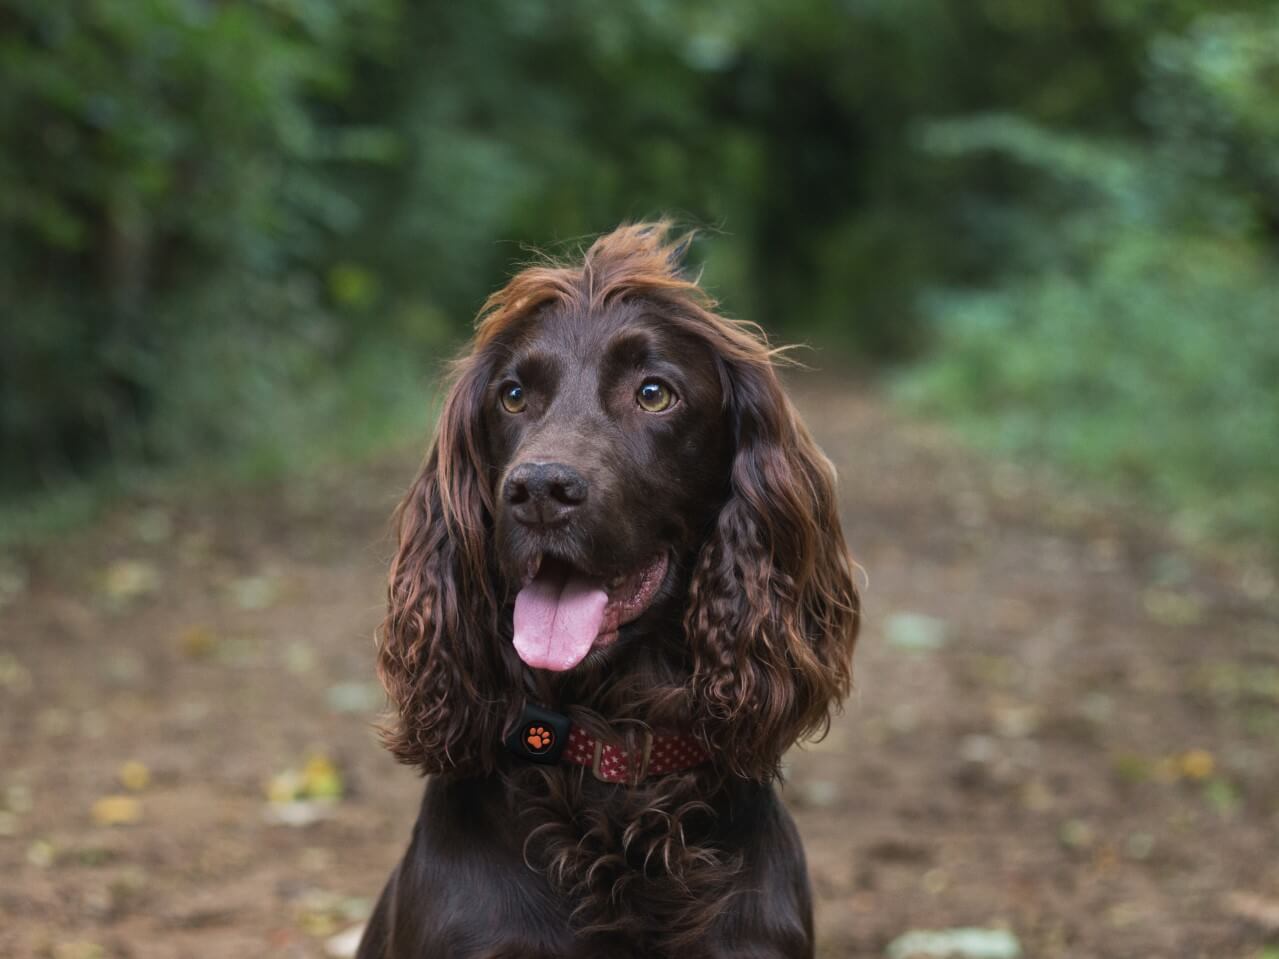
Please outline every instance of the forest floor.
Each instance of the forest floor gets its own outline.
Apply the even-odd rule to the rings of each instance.
[[[825,741],[791,753],[785,793],[806,841],[816,895],[820,957],[878,957],[904,931],[968,926],[1011,930],[1028,958],[1279,957],[1279,593],[1272,572],[1181,549],[1149,518],[1091,500],[1033,473],[968,454],[941,430],[900,417],[872,395],[828,384],[804,387],[799,402],[840,472],[847,538],[866,572],[866,622],[856,657],[857,692]],[[0,957],[93,958],[323,956],[333,936],[358,924],[406,844],[422,783],[379,748],[372,725],[383,701],[373,679],[372,633],[381,613],[388,512],[413,473],[417,451],[270,487],[181,495],[123,505],[84,532],[0,560]],[[336,801],[286,801],[326,793]]]

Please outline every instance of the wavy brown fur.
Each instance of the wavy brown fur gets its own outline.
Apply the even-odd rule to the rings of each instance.
[[[652,936],[662,949],[702,937],[729,903],[741,870],[741,852],[720,842],[721,818],[753,788],[776,778],[782,753],[799,739],[821,733],[848,690],[860,606],[836,511],[832,469],[797,416],[777,376],[778,355],[757,326],[718,315],[715,302],[679,268],[689,237],[673,237],[669,222],[624,226],[592,243],[579,264],[540,263],[523,270],[486,302],[468,352],[455,365],[435,442],[396,516],[398,543],[389,578],[387,615],[380,632],[377,669],[397,712],[383,736],[396,757],[429,773],[488,777],[505,798],[521,854],[567,899],[571,924],[579,936]],[[640,308],[712,355],[725,432],[732,439],[714,510],[684,524],[701,538],[676,560],[683,591],[663,636],[563,677],[527,670],[510,649],[510,590],[495,558],[496,485],[503,464],[493,462],[483,418],[499,365],[517,341],[554,312],[590,317]],[[713,767],[620,790],[597,783],[580,769],[515,766],[498,745],[527,698],[557,704],[599,735],[633,742],[643,728],[683,728],[698,735],[716,758]]]
[[[570,921],[582,936],[616,935],[659,943],[659,951],[686,946],[704,934],[734,895],[733,883],[741,867],[740,855],[706,840],[716,812],[706,801],[705,780],[693,772],[664,777],[660,784],[632,788],[602,799],[587,788],[580,777],[561,777],[534,767],[513,781],[512,810],[528,828],[524,846],[526,863],[543,873],[571,906]]]

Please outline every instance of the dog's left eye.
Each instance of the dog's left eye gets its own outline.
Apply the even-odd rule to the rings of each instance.
[[[527,401],[522,387],[517,384],[508,384],[501,389],[501,404],[508,413],[521,413],[526,407]]]
[[[657,380],[646,380],[637,391],[636,398],[638,405],[647,412],[654,413],[660,413],[670,408],[676,402],[676,395],[667,385]]]

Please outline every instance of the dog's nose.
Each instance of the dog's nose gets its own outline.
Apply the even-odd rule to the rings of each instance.
[[[571,467],[560,463],[521,463],[512,470],[504,483],[503,496],[512,509],[515,518],[526,525],[543,526],[561,523],[587,499],[588,484],[579,472]]]

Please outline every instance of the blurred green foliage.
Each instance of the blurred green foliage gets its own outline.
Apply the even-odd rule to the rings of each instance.
[[[276,405],[355,340],[319,286],[333,256],[333,241],[359,217],[350,200],[334,187],[328,170],[361,133],[324,120],[351,92],[351,65],[387,41],[390,11],[362,3],[207,3],[188,0],[3,0],[0,9],[0,455],[4,488],[62,480],[105,460],[122,464],[175,457],[283,432]]]
[[[935,290],[927,306],[933,326],[932,357],[904,379],[903,392],[927,408],[958,417],[976,437],[1005,450],[1045,454],[1145,494],[1187,534],[1279,541],[1279,273],[1275,257],[1279,210],[1279,11],[1204,15],[1179,35],[1157,37],[1151,44],[1138,106],[1143,135],[1108,139],[1058,132],[1013,115],[992,115],[932,123],[922,131],[924,149],[962,163],[1012,162],[1034,178],[1015,197],[1019,213],[1006,230],[1013,243],[997,283],[978,290]]]
[[[623,220],[670,212],[715,233],[705,278],[734,312],[761,320],[784,336],[828,344],[866,364],[907,364],[906,395],[1008,448],[1049,454],[1135,485],[1213,531],[1277,531],[1275,258],[1279,224],[1279,11],[1266,0],[751,0],[730,4],[685,0],[441,3],[430,0],[0,0],[0,492],[47,487],[110,467],[181,461],[210,452],[287,463],[316,435],[379,434],[416,401],[407,385],[435,364],[526,245],[561,248]]]

